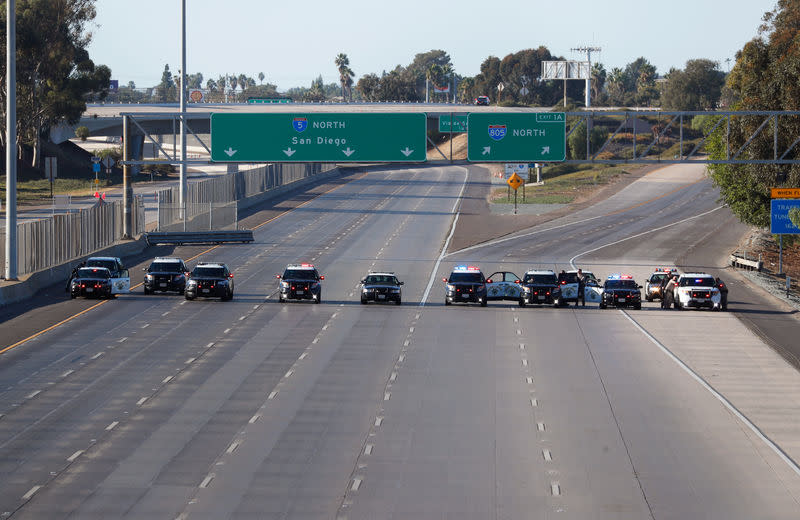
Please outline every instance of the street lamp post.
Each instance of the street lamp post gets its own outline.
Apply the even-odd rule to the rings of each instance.
[[[15,0],[7,0],[7,47],[6,84],[7,102],[6,113],[7,117],[6,128],[6,225],[5,248],[5,279],[10,280],[17,280],[17,221],[16,188],[17,177],[16,146],[16,135],[17,131],[16,118],[16,33]]]

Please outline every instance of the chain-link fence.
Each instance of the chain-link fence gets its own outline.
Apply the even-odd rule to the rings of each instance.
[[[224,230],[238,230],[238,202],[215,203],[211,202],[205,203],[198,203],[188,202],[184,209],[178,204],[158,204],[158,220],[157,231],[164,232],[172,232]],[[184,210],[185,210],[186,218],[183,218]]]

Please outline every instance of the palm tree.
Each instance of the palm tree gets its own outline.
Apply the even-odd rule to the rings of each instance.
[[[339,53],[334,60],[338,70],[340,78],[340,82],[342,90],[342,96],[343,100],[347,100],[346,92],[351,92],[353,81],[354,72],[349,67],[349,59],[345,53]]]
[[[263,72],[259,72],[258,76],[259,82],[259,84],[262,84],[265,77],[265,75]]]

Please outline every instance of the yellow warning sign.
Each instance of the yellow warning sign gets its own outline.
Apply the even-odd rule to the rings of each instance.
[[[513,173],[511,177],[507,180],[507,184],[513,189],[516,190],[522,185],[524,181],[523,180],[517,173]]]
[[[94,182],[95,185],[99,185],[100,183],[100,179],[95,177]]]

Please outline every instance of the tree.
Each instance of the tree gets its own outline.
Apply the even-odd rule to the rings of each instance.
[[[2,110],[0,140],[5,147],[26,144],[33,146],[33,165],[38,167],[40,156],[40,140],[50,127],[63,122],[75,125],[86,108],[86,99],[92,97],[104,99],[107,94],[111,73],[109,67],[94,64],[87,51],[92,36],[84,31],[96,16],[95,0],[18,0],[16,4],[17,30],[16,62],[18,131],[16,143],[4,143],[6,94],[4,85],[0,89],[0,105]],[[4,2],[0,11],[0,47],[6,55],[6,7]],[[0,76],[6,77],[5,58],[0,65]]]
[[[736,63],[726,81],[738,101],[734,106],[734,110],[800,110],[800,3],[796,0],[778,0],[775,9],[765,14],[757,37],[746,44],[736,55]],[[709,165],[713,181],[719,188],[723,199],[740,220],[750,225],[767,226],[770,220],[770,186],[800,187],[800,167],[793,165],[758,164],[754,165]],[[763,122],[763,118],[749,117],[738,117],[731,120],[730,135],[726,136],[727,129],[721,129],[714,133],[709,144],[713,157],[724,158],[726,153],[725,138],[729,137],[731,149],[737,150],[743,146]],[[752,140],[742,152],[740,158],[752,157],[757,158],[772,157],[774,146],[772,132],[762,132]],[[800,120],[785,117],[780,119],[777,145],[779,150],[787,150],[800,132]],[[796,145],[784,159],[800,160],[800,150]]]
[[[82,141],[86,141],[90,135],[90,133],[89,129],[85,126],[78,126],[75,130],[75,135]]]
[[[170,100],[174,100],[174,91],[176,87],[175,83],[169,68],[169,64],[165,64],[164,70],[162,74],[161,82],[157,86],[160,101],[165,102]]]
[[[335,59],[335,64],[339,73],[339,79],[341,86],[342,96],[343,100],[347,100],[353,83],[354,72],[350,69],[349,64],[350,64],[349,59],[345,53],[339,53]]]
[[[259,84],[263,83],[263,81],[265,78],[266,77],[264,73],[263,72],[259,72],[258,76],[259,82]]]
[[[719,70],[719,63],[705,59],[687,60],[685,71],[673,69],[666,77],[666,82],[662,99],[662,104],[665,109],[685,111],[713,110],[719,101],[725,80],[725,74]]]
[[[576,160],[587,159],[586,142],[586,122],[581,122],[575,130],[570,135],[568,139],[568,152],[571,159]],[[602,144],[607,140],[608,132],[602,128],[596,126],[591,129],[589,136],[589,141],[590,149],[589,156],[597,151]]]

